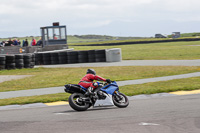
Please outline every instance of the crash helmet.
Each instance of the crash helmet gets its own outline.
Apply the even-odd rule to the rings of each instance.
[[[96,75],[96,73],[94,69],[88,69],[87,72],[87,74],[91,74]]]

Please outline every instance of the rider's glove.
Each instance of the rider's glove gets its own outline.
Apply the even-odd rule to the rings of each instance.
[[[111,82],[111,80],[110,79],[106,79],[106,82],[110,84]]]

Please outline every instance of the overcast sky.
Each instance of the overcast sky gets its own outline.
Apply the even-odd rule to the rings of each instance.
[[[194,32],[200,32],[200,0],[0,0],[0,38],[4,37],[21,36],[40,35],[40,27],[45,26],[51,26],[53,22],[60,22],[60,25],[67,25],[68,30],[67,31],[69,35],[74,35],[97,34],[101,35],[124,36],[142,36],[146,37],[153,36],[157,33],[170,34],[173,32],[179,31],[183,33]]]

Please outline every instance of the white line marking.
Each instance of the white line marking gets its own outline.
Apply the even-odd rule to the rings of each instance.
[[[55,113],[55,115],[71,115],[68,113]]]
[[[154,126],[157,126],[161,124],[150,123],[146,123],[142,122],[140,123],[139,124],[139,125],[144,126],[150,126],[148,125],[152,126],[150,125]]]

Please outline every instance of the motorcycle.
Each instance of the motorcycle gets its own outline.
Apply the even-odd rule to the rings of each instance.
[[[68,100],[71,107],[72,108],[77,111],[84,111],[91,107],[91,106],[96,107],[112,106],[114,105],[120,108],[124,108],[128,106],[129,105],[129,101],[126,95],[120,92],[119,93],[119,88],[116,82],[114,81],[113,80],[110,84],[106,83],[97,82],[98,84],[98,86],[91,95],[86,95],[87,89],[80,85],[74,84],[69,84],[65,85],[65,89],[64,89],[66,93],[71,93],[71,94]]]

